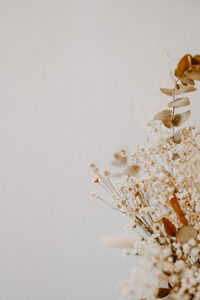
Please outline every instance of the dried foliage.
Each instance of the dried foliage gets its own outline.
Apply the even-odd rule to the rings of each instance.
[[[175,100],[168,103],[168,107],[177,108],[178,108],[190,105],[190,102],[188,97],[184,97],[182,98],[178,98]]]
[[[192,85],[196,84],[193,82],[196,80],[200,81],[200,55],[193,56],[189,54],[188,54],[184,56],[183,56],[179,62],[175,72],[176,77],[184,84],[188,85]]]
[[[157,293],[156,298],[163,298],[167,296],[167,294],[168,296],[170,292],[170,288],[159,288]]]
[[[166,232],[168,236],[173,237],[177,236],[176,235],[176,228],[172,223],[171,221],[164,217],[162,218],[162,222],[164,226],[165,232]]]
[[[192,126],[184,127],[191,114],[191,110],[184,110],[190,103],[189,97],[185,97],[184,93],[190,93],[196,90],[194,81],[200,81],[200,55],[193,56],[188,54],[181,58],[174,73],[176,77],[174,88],[160,88],[163,94],[171,98],[167,105],[169,109],[165,109],[155,115],[152,122],[148,124],[150,131],[156,138],[155,146],[139,147],[131,156],[126,148],[120,149],[114,156],[113,166],[124,168],[118,175],[120,179],[114,182],[109,171],[100,172],[94,163],[90,165],[95,176],[94,183],[107,193],[112,194],[111,199],[107,200],[98,193],[93,193],[92,197],[100,200],[129,218],[127,230],[138,234],[138,241],[133,238],[121,237],[107,240],[106,244],[113,247],[126,248],[123,252],[124,255],[132,254],[142,256],[139,266],[134,268],[131,278],[121,285],[122,297],[129,300],[140,299],[151,300],[156,298],[192,300],[200,300],[200,162],[200,146],[197,142],[200,138],[200,130]],[[180,107],[184,111],[179,111]]]

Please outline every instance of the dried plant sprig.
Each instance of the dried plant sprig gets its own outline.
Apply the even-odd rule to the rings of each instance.
[[[117,182],[109,171],[101,172],[94,163],[90,165],[95,177],[94,181],[105,193],[111,193],[111,200],[107,200],[104,196],[100,196],[97,192],[92,196],[102,201],[129,218],[128,230],[136,232],[141,238],[136,242],[129,238],[108,239],[106,243],[116,247],[125,247],[129,248],[123,255],[132,254],[142,256],[141,265],[133,274],[130,280],[123,284],[122,293],[127,294],[129,299],[146,299],[150,300],[156,298],[196,300],[200,299],[200,178],[200,146],[198,142],[200,138],[200,130],[192,126],[183,127],[191,115],[191,109],[179,112],[179,108],[184,108],[190,106],[190,99],[183,94],[197,90],[194,86],[196,80],[200,80],[200,55],[193,56],[187,53],[180,61],[175,71],[176,78],[174,88],[161,88],[162,93],[171,98],[168,104],[168,108],[156,114],[153,121],[147,125],[156,138],[156,142],[153,146],[145,147],[138,147],[137,151],[130,155],[127,149],[123,148],[116,152],[113,165],[122,167],[123,171],[117,174],[120,178]],[[137,281],[140,276],[140,282]]]
[[[193,56],[190,54],[185,54],[187,55],[183,56],[179,62],[175,71],[175,76],[184,84],[188,85],[192,85],[196,84],[193,82],[196,80],[200,80],[200,55],[197,55]]]

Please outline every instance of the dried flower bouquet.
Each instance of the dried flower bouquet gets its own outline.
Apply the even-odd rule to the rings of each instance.
[[[101,200],[128,217],[130,221],[128,227],[132,234],[126,237],[106,239],[106,243],[111,246],[125,248],[123,254],[128,255],[136,255],[141,257],[139,266],[134,268],[130,279],[122,283],[120,287],[122,298],[131,300],[135,299],[146,300],[161,298],[168,299],[200,299],[200,147],[198,143],[200,136],[200,130],[192,126],[183,127],[192,113],[184,108],[190,105],[190,101],[187,95],[196,90],[194,81],[200,81],[200,55],[193,56],[187,53],[179,62],[173,76],[174,88],[160,88],[161,92],[170,98],[167,109],[156,114],[153,121],[148,124],[150,131],[156,138],[156,143],[147,147],[138,147],[137,151],[130,155],[125,148],[119,150],[115,155],[114,164],[124,166],[123,174],[118,182],[114,182],[109,171],[101,173],[94,163],[90,165],[95,177],[94,182],[111,194],[111,200],[107,201],[97,193],[93,193],[92,196]]]

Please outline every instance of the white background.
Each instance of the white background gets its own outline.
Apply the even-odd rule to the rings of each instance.
[[[0,300],[113,300],[119,297],[113,290],[119,278],[128,278],[134,262],[133,258],[122,258],[120,251],[103,248],[99,243],[99,237],[123,232],[127,220],[98,201],[90,199],[89,195],[93,188],[88,164],[94,161],[103,168],[108,167],[114,151],[125,144],[134,150],[136,145],[143,143],[145,135],[144,123],[157,111],[156,106],[163,107],[167,99],[159,94],[159,85],[166,80],[167,70],[160,57],[158,44],[164,46],[171,55],[171,63],[173,68],[180,57],[188,52],[193,54],[200,53],[199,21],[200,1],[134,0],[61,0],[19,1],[0,0],[0,172]],[[193,118],[199,119],[199,96],[192,100]]]

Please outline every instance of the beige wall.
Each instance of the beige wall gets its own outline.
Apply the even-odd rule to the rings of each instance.
[[[98,243],[99,237],[122,232],[126,223],[126,219],[99,202],[90,200],[89,195],[93,188],[90,183],[89,162],[95,161],[104,168],[110,161],[113,153],[118,147],[127,145],[133,150],[136,144],[143,143],[145,135],[144,123],[157,111],[155,107],[163,107],[166,99],[159,94],[159,85],[165,83],[167,68],[159,57],[158,44],[163,45],[172,56],[172,66],[185,52],[199,53],[200,1],[134,0],[53,0],[19,1],[0,0],[0,141],[0,282],[0,300],[110,300],[118,299],[113,289],[118,278],[125,278],[129,276],[131,266],[134,262],[133,258],[122,259],[120,251],[105,250]],[[199,96],[193,96],[192,105],[194,122],[198,121],[200,105]]]

